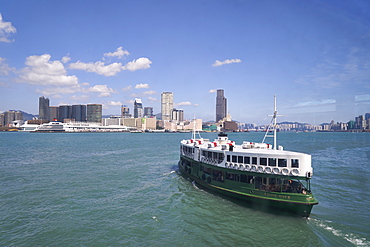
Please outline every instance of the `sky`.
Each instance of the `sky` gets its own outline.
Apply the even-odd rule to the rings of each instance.
[[[112,0],[98,1],[0,0],[0,112],[8,110],[19,110],[38,115],[38,97],[43,96],[48,97],[51,105],[101,103],[104,115],[120,115],[120,105],[128,105],[132,114],[134,98],[140,98],[145,106],[154,107],[154,113],[160,113],[161,92],[173,92],[175,107],[184,110],[185,118],[200,118],[204,121],[215,120],[216,89],[224,89],[228,104],[227,109],[233,120],[247,123],[268,124],[273,110],[274,94],[277,98],[278,122],[288,121],[316,124],[332,121],[346,122],[370,111],[370,2],[366,0],[312,0],[308,1],[272,0],[190,0],[186,1],[172,0],[132,1]]]

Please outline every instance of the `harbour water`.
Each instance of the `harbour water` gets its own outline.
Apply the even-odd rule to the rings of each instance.
[[[194,184],[177,173],[177,164],[179,157],[179,142],[190,137],[188,133],[8,133],[2,132],[0,138],[0,246],[271,246],[370,246],[370,191],[370,133],[278,133],[278,143],[286,149],[312,154],[314,176],[311,182],[313,193],[320,203],[313,208],[309,219],[293,217],[275,212],[265,212],[236,201],[230,200],[202,190]],[[244,140],[260,142],[264,133],[231,133],[228,137],[239,144]],[[218,134],[204,133],[203,138],[215,139]]]

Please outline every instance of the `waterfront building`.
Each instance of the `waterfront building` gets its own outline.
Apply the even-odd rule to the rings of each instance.
[[[131,114],[129,112],[129,107],[125,106],[127,105],[122,105],[121,108],[121,117],[126,118],[131,118]]]
[[[141,99],[135,98],[134,105],[134,118],[139,118],[143,117],[143,108]]]
[[[71,118],[78,122],[85,122],[86,120],[87,106],[85,105],[72,105],[72,111]]]
[[[70,105],[61,105],[60,107],[59,105],[58,121],[63,122],[66,120],[64,119],[71,119],[72,117],[72,106]]]
[[[92,122],[101,123],[102,121],[102,105],[100,104],[87,104],[87,115],[86,113],[87,122]]]
[[[144,107],[144,118],[149,118],[153,117],[153,107]]]
[[[216,103],[216,122],[220,121],[221,120],[226,117],[227,111],[227,100],[224,96],[224,91],[223,89],[219,89],[217,90]]]
[[[162,92],[161,97],[161,110],[162,120],[171,120],[171,112],[173,108],[173,93],[171,92]]]
[[[49,106],[50,102],[48,98],[45,98],[44,96],[40,96],[42,97],[39,97],[39,119],[45,120],[49,121],[50,117],[50,111]]]
[[[171,120],[175,121],[180,122],[184,121],[184,111],[181,109],[177,109],[173,108],[171,112]]]
[[[23,113],[19,111],[7,111],[2,114],[1,113],[0,120],[0,126],[10,126],[12,125],[14,121],[23,121]]]
[[[1,113],[0,116],[0,127],[4,126],[5,124],[5,114]]]
[[[57,106],[52,106],[48,107],[50,108],[50,117],[49,121],[58,121],[59,119],[59,107]]]

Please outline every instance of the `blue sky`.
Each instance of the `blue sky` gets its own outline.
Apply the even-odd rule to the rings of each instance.
[[[0,111],[15,109],[38,115],[38,96],[50,97],[51,105],[99,103],[104,105],[103,114],[119,114],[121,105],[128,105],[133,113],[133,100],[137,97],[142,99],[143,105],[153,107],[155,113],[160,113],[160,93],[166,91],[173,92],[176,108],[183,109],[187,118],[197,117],[206,120],[215,120],[215,89],[224,89],[228,104],[228,111],[234,120],[248,123],[267,124],[273,109],[273,95],[277,94],[278,110],[282,116],[277,121],[296,121],[317,124],[333,120],[345,122],[370,111],[370,1],[351,1],[274,1],[225,0],[193,1],[67,1],[8,1],[0,0]]]

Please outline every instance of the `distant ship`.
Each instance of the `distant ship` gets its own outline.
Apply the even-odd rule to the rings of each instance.
[[[263,143],[268,134],[268,130],[262,143],[243,142],[242,145],[236,145],[234,141],[229,140],[227,134],[223,133],[219,134],[217,139],[211,141],[200,137],[196,138],[196,134],[194,131],[192,139],[186,140],[182,140],[180,146],[180,153],[179,170],[184,176],[188,177],[200,186],[215,192],[266,208],[273,208],[283,211],[287,211],[292,214],[305,217],[309,217],[313,206],[318,204],[311,191],[310,180],[313,174],[313,169],[311,165],[311,155],[303,153],[288,151],[283,150],[283,146],[276,147],[276,119],[277,115],[275,98],[273,121],[274,125],[274,145]]]

